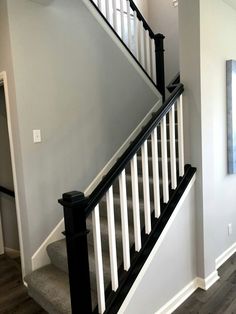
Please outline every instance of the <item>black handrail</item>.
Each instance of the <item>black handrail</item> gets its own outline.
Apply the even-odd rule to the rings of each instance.
[[[147,124],[141,131],[136,138],[130,145],[123,154],[117,161],[107,174],[88,197],[84,197],[83,193],[80,192],[77,196],[73,193],[73,198],[75,201],[74,206],[77,207],[82,200],[84,205],[86,202],[86,207],[85,214],[87,218],[94,208],[112,185],[115,180],[125,168],[126,166],[144,142],[150,135],[154,129],[161,120],[169,111],[178,98],[183,92],[184,88],[183,84],[178,84],[174,91],[160,108],[153,116]],[[71,205],[71,194],[66,193],[63,195],[63,199],[59,200],[60,204],[64,206]]]
[[[155,87],[160,92],[163,97],[163,100],[165,100],[165,83],[164,60],[164,41],[165,37],[164,35],[160,33],[156,34],[153,32],[143,16],[135,4],[132,0],[129,0],[132,8],[137,14],[137,18],[141,21],[142,21],[145,29],[148,30],[151,38],[155,40],[155,44],[156,64],[157,82],[155,83],[152,78],[130,49],[120,37],[118,34],[94,2],[93,0],[89,0],[99,14],[103,19],[106,24],[107,24],[114,34],[126,49],[132,56],[136,62],[141,68],[146,75],[150,80],[151,82]]]
[[[177,73],[173,79],[171,80],[167,86],[167,89],[171,94],[173,91],[180,82],[180,73]]]
[[[165,115],[169,112],[171,108],[178,98],[184,91],[184,86],[181,84],[178,85],[168,99],[154,115],[147,124],[140,132],[136,138],[130,145],[107,174],[88,197],[85,197],[83,192],[74,191],[63,194],[63,199],[59,200],[59,202],[64,208],[64,212],[65,232],[67,248],[68,264],[72,312],[73,313],[92,313],[92,301],[90,281],[88,246],[86,220],[89,215],[94,209],[101,199],[109,189],[115,180],[120,174],[142,145]]]
[[[143,22],[143,25],[146,31],[147,29],[149,32],[150,37],[153,39],[155,38],[155,34],[154,33],[143,16],[142,13],[141,13],[136,5],[133,0],[129,0],[131,9],[137,13],[137,18],[141,21]]]
[[[0,186],[0,192],[5,194],[14,198],[15,196],[15,195],[14,191],[11,190],[2,186]]]
[[[86,215],[89,216],[93,209],[98,203],[104,195],[108,190],[115,180],[125,168],[129,162],[152,132],[157,125],[161,120],[169,111],[177,99],[184,91],[184,86],[180,83],[179,85],[166,101],[155,114],[145,127],[141,131],[134,141],[130,145],[116,163],[98,185],[88,198],[88,204],[86,212]]]

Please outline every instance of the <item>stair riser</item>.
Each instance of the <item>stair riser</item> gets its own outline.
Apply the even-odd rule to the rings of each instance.
[[[127,194],[128,198],[132,198],[132,188],[131,179],[129,176],[129,180],[128,178],[126,186]],[[143,184],[142,180],[139,180],[139,196],[141,201],[143,201]],[[149,184],[150,190],[150,196],[151,202],[154,202],[154,196],[153,183],[151,180]],[[119,195],[119,184],[116,182],[113,186],[114,195],[115,194]],[[162,190],[162,182],[160,182],[160,190]]]

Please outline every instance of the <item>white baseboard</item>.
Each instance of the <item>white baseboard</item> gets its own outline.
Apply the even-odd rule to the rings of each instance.
[[[158,97],[159,99],[163,99],[160,93],[151,81],[143,70],[123,44],[121,43],[120,39],[116,36],[115,35],[113,31],[108,24],[104,22],[104,20],[100,14],[99,14],[94,6],[91,2],[87,0],[83,0],[83,2],[88,9],[97,21],[110,37],[111,39],[123,53],[126,57],[128,59],[129,63],[133,65],[133,66],[145,82],[150,88]]]
[[[190,297],[193,292],[198,288],[198,283],[197,279],[195,279],[187,285],[178,293],[169,301],[154,314],[170,314],[178,308],[186,299]]]
[[[236,241],[233,245],[224,252],[217,258],[215,262],[216,266],[216,270],[217,269],[225,263],[236,251]]]
[[[142,127],[146,125],[147,124],[151,117],[153,112],[157,111],[160,107],[163,101],[159,100],[152,108],[131,134],[124,143],[117,151],[110,160],[100,172],[97,176],[85,191],[84,193],[86,197],[90,194],[112,167],[120,156],[123,154],[130,144],[130,142],[134,140],[138,134],[142,129]]]
[[[219,276],[217,270],[215,270],[215,271],[211,273],[208,277],[204,279],[199,277],[196,278],[198,287],[204,290],[208,290],[215,282],[219,280],[220,277]]]
[[[179,292],[169,301],[156,312],[155,314],[170,314],[174,312],[182,303],[190,297],[193,292],[199,288],[203,289],[204,290],[208,290],[219,278],[218,273],[219,272],[215,271],[206,278],[205,279],[197,277],[191,282],[187,285]]]
[[[125,142],[118,150],[114,155],[109,162],[101,171],[86,190],[84,195],[89,195],[95,187],[96,187],[103,177],[110,169],[114,163],[121,155],[125,150],[133,139],[135,138],[142,128],[150,119],[153,112],[157,111],[161,105],[161,101],[158,101],[147,114],[137,127],[128,138]],[[55,241],[59,240],[63,238],[62,232],[64,231],[64,219],[62,219],[55,228],[45,240],[34,254],[31,259],[32,265],[32,269],[33,271],[50,263],[50,261],[46,251],[47,246],[51,243]]]
[[[218,281],[220,277],[219,277],[217,269],[225,263],[236,251],[236,243],[233,244],[233,245],[224,252],[217,258],[215,262],[216,266],[216,270],[211,273],[208,277],[204,279],[199,277],[196,278],[178,293],[160,309],[154,314],[169,314],[176,310],[197,288],[200,288],[204,290],[208,290],[214,283]]]
[[[6,247],[4,249],[5,254],[9,256],[10,257],[14,258],[16,257],[20,257],[20,251],[18,250]]]
[[[58,224],[54,230],[52,231],[39,248],[34,254],[31,259],[32,265],[32,269],[33,271],[50,263],[50,261],[46,251],[47,246],[51,243],[55,241],[59,240],[63,238],[62,232],[65,230],[64,223],[64,219],[62,219]]]

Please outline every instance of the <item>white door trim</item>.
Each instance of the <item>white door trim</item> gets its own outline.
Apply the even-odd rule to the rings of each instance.
[[[7,75],[5,71],[1,72],[0,73],[0,84],[3,83],[5,96],[5,100],[7,117],[7,122],[9,138],[10,147],[10,151],[12,167],[13,178],[15,197],[16,210],[18,229],[19,238],[20,250],[21,259],[22,275],[24,278],[25,274],[25,269],[24,250],[22,234],[22,224],[20,211],[19,196],[18,191],[17,176],[15,158],[15,153],[13,140],[12,125],[11,108],[9,100],[8,86]]]

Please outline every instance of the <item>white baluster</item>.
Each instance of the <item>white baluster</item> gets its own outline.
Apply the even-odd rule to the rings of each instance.
[[[130,4],[129,0],[127,0],[127,21],[128,37],[128,46],[131,50],[132,41],[131,30],[131,11]]]
[[[151,50],[152,54],[151,52],[152,60],[152,78],[155,84],[156,82],[157,84],[156,69],[156,62],[155,43],[154,39],[152,39],[151,42]]]
[[[109,191],[106,193],[107,211],[108,230],[109,242],[110,263],[111,269],[111,274],[112,290],[115,291],[118,289],[118,284],[119,286],[118,279],[118,274],[117,259],[116,240],[115,227],[114,210],[113,189],[113,187],[110,187]]]
[[[132,189],[132,193],[133,211],[134,229],[135,245],[135,249],[138,253],[139,252],[141,248],[141,234],[140,215],[139,195],[138,181],[137,162],[137,155],[135,155],[131,161],[131,171]]]
[[[151,75],[151,56],[150,39],[149,32],[147,29],[145,32],[145,42],[146,46],[145,44],[146,50],[146,70],[150,77]]]
[[[146,69],[145,54],[145,30],[143,24],[143,22],[139,23],[141,24],[140,31],[140,62],[144,69]]]
[[[128,215],[127,204],[127,199],[126,178],[126,174],[124,169],[119,177],[119,185],[120,197],[121,215],[122,235],[123,250],[124,270],[128,271],[130,267],[130,256],[129,235]]]
[[[151,135],[152,145],[152,155],[153,175],[153,180],[154,196],[155,216],[157,218],[159,218],[161,213],[160,206],[160,194],[159,175],[159,170],[158,153],[158,149],[157,132],[157,128],[155,128],[152,133]]]
[[[169,124],[170,142],[170,150],[171,168],[171,185],[172,189],[176,189],[177,185],[177,181],[176,164],[176,154],[175,135],[175,106],[173,105],[169,113]]]
[[[100,221],[99,212],[99,205],[97,205],[92,213],[93,234],[94,246],[95,261],[96,275],[97,290],[98,304],[99,312],[100,314],[104,313],[106,309],[105,300],[104,278],[103,269],[103,260],[102,255],[101,236]]]
[[[139,48],[139,24],[140,24],[138,19],[137,17],[137,13],[135,10],[134,15],[134,31],[135,47],[135,55],[138,61],[140,59]]]
[[[98,0],[98,7],[101,12],[102,10],[102,0]]]
[[[141,148],[142,160],[142,166],[143,182],[143,186],[144,204],[145,224],[145,233],[148,234],[151,232],[151,217],[150,198],[150,194],[149,177],[148,158],[147,141],[147,139],[142,146]]]
[[[124,42],[125,40],[125,29],[124,14],[124,3],[123,1],[125,0],[120,0],[120,9],[121,25],[121,37],[123,40]]]
[[[177,101],[177,108],[178,126],[178,142],[179,160],[179,174],[181,177],[184,176],[184,145],[183,126],[183,109],[182,98],[182,94]]]
[[[167,147],[167,143],[166,124],[166,116],[164,116],[161,122],[161,142],[162,160],[162,168],[163,186],[163,199],[164,203],[168,203],[169,199],[169,191],[168,172],[168,164]]]
[[[105,0],[106,13],[106,17],[110,24],[112,23],[111,9],[110,5],[111,6],[110,0]]]
[[[117,13],[117,7],[116,0],[112,0],[112,4],[113,18],[113,27],[116,32],[118,32],[118,28]]]

